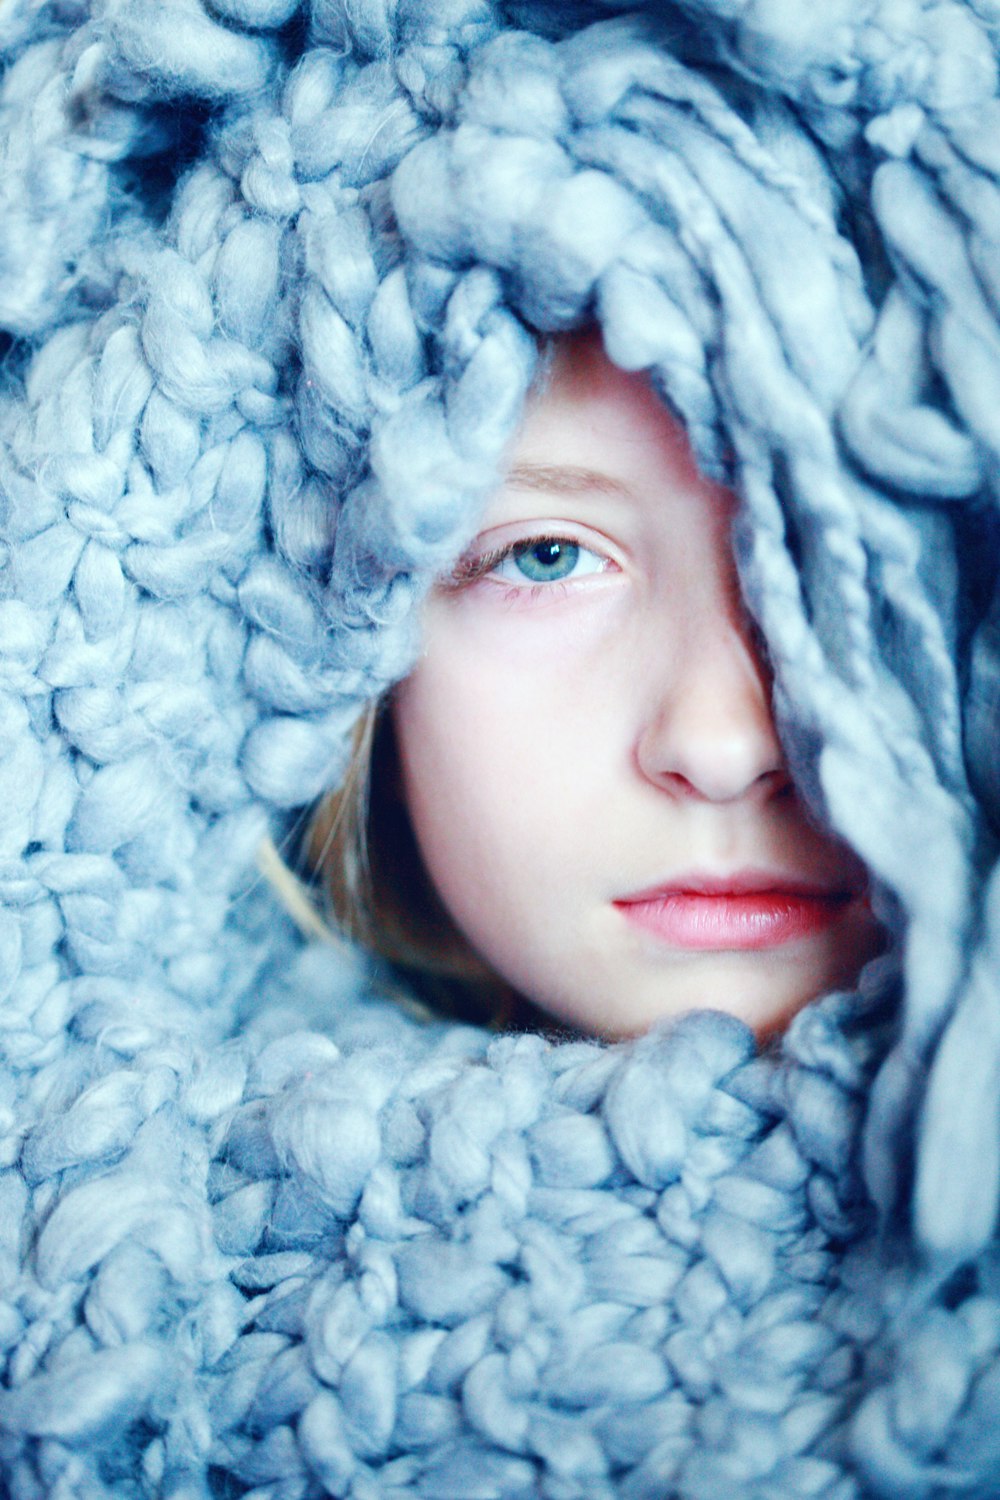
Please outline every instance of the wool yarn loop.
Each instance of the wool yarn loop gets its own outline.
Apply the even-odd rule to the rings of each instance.
[[[1000,428],[997,8],[990,3],[599,0],[8,0],[0,9],[0,517],[0,1476],[11,1497],[563,1499],[800,1500],[996,1495],[998,1117],[997,464]],[[474,534],[549,335],[596,319],[615,363],[642,372],[685,424],[702,468],[739,492],[738,559],[745,595],[769,648],[782,741],[803,797],[866,861],[894,950],[798,1016],[777,1052],[758,1055],[746,1027],[712,1008],[617,1047],[420,1021],[383,994],[384,978],[347,948],[305,942],[279,909],[258,867],[262,847],[291,852],[309,803],[342,776],[358,711],[410,668],[425,591]]]

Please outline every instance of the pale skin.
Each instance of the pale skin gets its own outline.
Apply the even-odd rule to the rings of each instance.
[[[434,587],[424,611],[424,653],[392,701],[403,792],[427,872],[458,929],[493,972],[559,1022],[605,1038],[628,1037],[690,1009],[719,1008],[743,1018],[763,1040],[775,1033],[811,998],[852,981],[884,942],[866,899],[864,869],[851,851],[808,819],[790,779],[772,717],[769,675],[740,595],[730,536],[735,499],[698,473],[683,431],[639,374],[623,373],[608,360],[597,334],[585,333],[558,339],[550,382],[530,398],[506,476],[455,574]]]

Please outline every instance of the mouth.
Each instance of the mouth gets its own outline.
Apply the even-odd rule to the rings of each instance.
[[[627,922],[672,947],[688,951],[762,951],[821,933],[837,921],[861,892],[803,880],[794,876],[762,871],[743,871],[721,876],[698,873],[682,875],[664,885],[640,891],[612,902]]]

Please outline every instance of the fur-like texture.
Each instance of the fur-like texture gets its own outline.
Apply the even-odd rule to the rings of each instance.
[[[994,2],[690,0],[641,6],[509,0],[6,0],[0,8],[0,320],[9,331],[0,412],[3,566],[0,589],[0,1476],[9,1496],[432,1500],[854,1500],[863,1496],[995,1498],[1000,1488],[1000,1304],[995,1233],[1000,1182],[1000,877],[992,877],[1000,812],[996,489],[1000,443],[1000,113]],[[472,533],[535,368],[533,335],[596,318],[619,365],[646,370],[686,423],[702,465],[741,493],[740,571],[773,657],[781,731],[803,793],[868,862],[894,953],[796,1019],[779,1055],[756,1057],[746,1029],[710,1009],[632,1045],[605,1047],[416,1022],[387,998],[358,956],[299,939],[258,871],[265,839],[290,849],[308,801],[338,780],[358,708],[407,670],[421,593]]]

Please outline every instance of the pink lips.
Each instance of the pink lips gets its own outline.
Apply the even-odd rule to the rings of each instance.
[[[722,877],[696,875],[682,876],[670,884],[614,901],[614,905],[630,923],[674,947],[694,951],[760,951],[818,933],[836,921],[857,892],[837,890],[766,872],[749,871]]]

